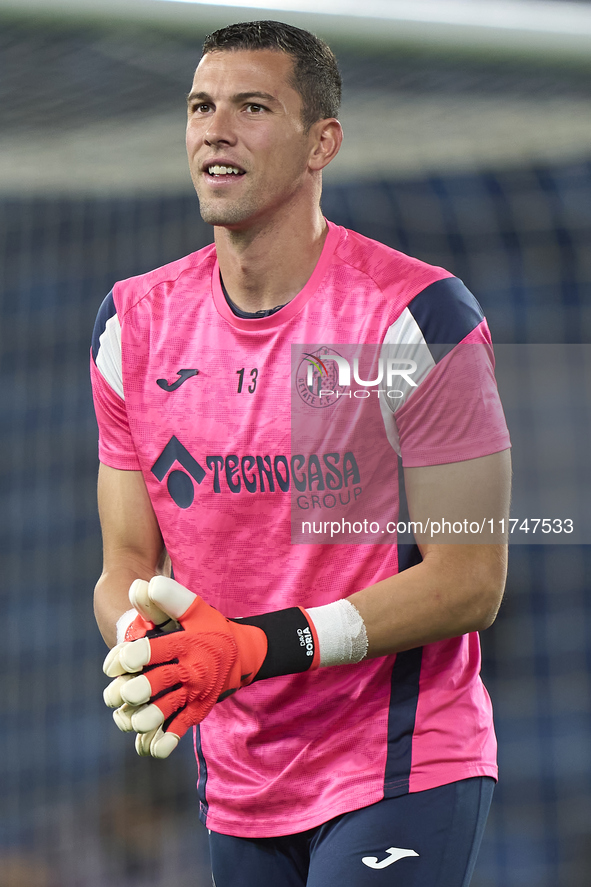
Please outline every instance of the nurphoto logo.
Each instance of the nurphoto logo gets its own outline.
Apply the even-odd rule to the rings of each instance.
[[[316,408],[331,406],[344,396],[361,399],[371,397],[371,388],[376,395],[382,394],[394,401],[404,397],[404,392],[394,386],[402,380],[411,388],[417,387],[417,382],[411,377],[417,370],[417,362],[409,358],[380,357],[377,362],[376,375],[375,379],[362,379],[359,364],[359,358],[355,357],[352,362],[353,366],[351,373],[351,364],[344,356],[326,346],[322,346],[313,352],[304,352],[296,373],[296,388],[301,398],[309,405]],[[358,387],[351,388],[351,374]]]

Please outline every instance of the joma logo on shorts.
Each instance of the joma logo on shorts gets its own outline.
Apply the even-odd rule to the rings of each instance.
[[[181,508],[188,508],[194,501],[195,490],[194,481],[200,486],[208,476],[212,481],[212,492],[218,494],[223,490],[235,494],[245,493],[288,492],[292,486],[300,493],[310,492],[314,494],[345,490],[360,483],[360,472],[354,455],[350,450],[342,455],[337,452],[306,455],[259,455],[247,454],[209,455],[205,457],[205,469],[174,435],[152,466],[152,472],[161,483],[167,477],[167,487],[173,501]],[[176,462],[184,470],[174,467]]]

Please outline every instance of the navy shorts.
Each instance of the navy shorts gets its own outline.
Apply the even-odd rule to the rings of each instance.
[[[383,800],[373,805],[337,817],[320,826],[301,833],[275,838],[249,839],[210,833],[210,842],[214,887],[469,887],[493,794],[494,780],[488,777],[475,777],[432,789]]]

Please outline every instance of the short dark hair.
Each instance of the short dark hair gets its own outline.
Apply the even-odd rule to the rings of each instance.
[[[302,98],[302,121],[307,132],[317,120],[337,117],[341,99],[341,78],[335,56],[329,46],[314,34],[291,25],[275,21],[250,21],[230,25],[214,32],[206,37],[203,46],[203,55],[214,51],[227,50],[261,50],[268,49],[284,52],[292,57],[294,61],[291,83]]]

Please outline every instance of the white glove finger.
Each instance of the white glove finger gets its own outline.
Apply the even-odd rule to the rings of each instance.
[[[171,616],[158,607],[155,603],[151,601],[148,592],[149,584],[146,580],[136,579],[132,584],[129,590],[129,598],[132,605],[143,617],[165,632],[178,629],[179,625]]]
[[[144,637],[131,642],[126,643],[119,653],[119,662],[124,672],[133,673],[141,671],[143,667],[150,662],[151,654],[150,642],[148,638]]]
[[[144,734],[148,733],[152,733],[164,723],[164,716],[160,709],[155,704],[144,706],[136,710],[132,716],[132,724],[133,728],[136,732]]]
[[[167,577],[161,576],[156,576],[150,581],[148,591],[150,600],[163,610],[167,614],[179,620],[193,602],[197,596],[192,592],[176,581]]]
[[[143,674],[136,677],[127,676],[131,679],[120,686],[120,694],[123,701],[135,706],[146,704],[149,701],[152,694],[152,689],[148,678]]]
[[[121,690],[126,683],[132,679],[132,675],[127,674],[116,677],[103,691],[103,698],[106,705],[111,708],[119,708],[125,701],[121,694]]]
[[[122,642],[113,647],[107,655],[103,664],[103,672],[109,677],[114,678],[125,673],[126,669],[122,667],[119,656],[120,653],[123,648],[129,642]]]
[[[137,734],[136,736],[135,745],[136,751],[139,756],[150,756],[150,744],[157,731],[153,731],[145,734]]]
[[[136,707],[130,706],[126,703],[125,703],[113,712],[113,718],[119,730],[126,733],[129,732],[133,732],[132,717],[138,709]]]
[[[150,753],[152,757],[159,759],[165,759],[173,752],[179,742],[179,736],[170,732],[163,732],[160,727],[156,732],[150,743]]]

